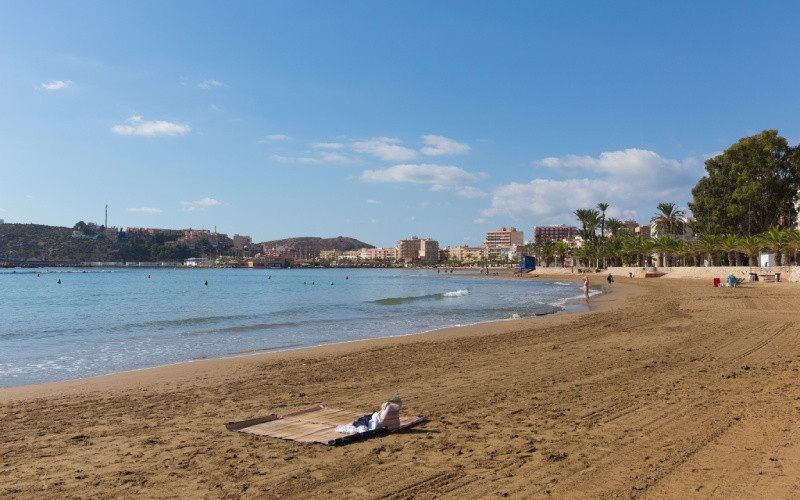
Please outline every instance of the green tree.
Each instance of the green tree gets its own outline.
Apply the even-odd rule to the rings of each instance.
[[[708,255],[709,266],[714,266],[720,259],[717,258],[723,247],[722,236],[717,234],[704,234],[698,241],[699,248]]]
[[[678,209],[676,204],[672,202],[667,203],[663,202],[657,205],[658,212],[651,218],[651,224],[654,224],[656,233],[661,236],[666,235],[674,235],[683,234],[683,230],[685,222],[685,211]]]
[[[759,134],[742,139],[718,156],[705,161],[706,174],[692,190],[693,201],[688,205],[697,220],[718,225],[723,233],[730,233],[742,236],[762,233],[784,221],[795,220],[796,214],[795,203],[800,185],[800,172],[798,168],[800,153],[788,146],[787,141],[774,130],[765,130]]]
[[[721,240],[722,248],[728,255],[728,266],[740,266],[739,249],[741,245],[740,239],[736,235],[728,233],[724,235]]]
[[[608,218],[605,222],[605,226],[611,234],[613,236],[620,236],[625,228],[623,222],[616,218]]]
[[[606,219],[605,214],[606,210],[609,208],[609,204],[604,202],[597,203],[597,208],[601,213],[600,219],[601,227],[601,239],[605,238]]]
[[[554,250],[554,254],[558,260],[561,267],[564,267],[564,261],[566,256],[569,255],[571,249],[569,245],[563,241],[555,242]]]
[[[756,266],[759,260],[758,258],[762,247],[763,246],[760,238],[753,236],[746,236],[739,239],[738,251],[742,252],[748,256],[750,266]]]
[[[574,212],[574,214],[578,219],[581,224],[586,236],[581,236],[585,239],[589,239],[592,243],[596,243],[596,233],[597,227],[600,221],[600,214],[597,210],[591,209],[579,209]]]
[[[661,237],[654,242],[654,249],[659,255],[659,261],[658,268],[665,265],[669,267],[672,263],[671,258],[679,253],[679,244],[677,240],[671,236],[666,235]]]
[[[702,258],[701,257],[704,252],[704,248],[703,244],[701,240],[693,240],[695,241],[686,242],[685,248],[688,255],[692,258],[694,266],[700,266],[702,262]]]
[[[546,267],[550,267],[550,260],[553,258],[555,250],[555,243],[549,239],[546,239],[540,243],[541,251],[541,257]]]
[[[623,249],[623,238],[616,236],[610,236],[603,241],[600,247],[600,255],[609,261],[611,266],[619,265],[622,261]]]
[[[788,254],[794,250],[794,245],[790,231],[783,230],[779,227],[775,226],[760,234],[759,237],[763,245],[774,252],[775,262],[778,266],[782,265],[784,255]]]
[[[637,266],[644,267],[647,265],[648,256],[652,253],[654,244],[653,244],[652,240],[644,238],[641,235],[637,235],[626,239],[623,244],[623,251],[635,259]]]

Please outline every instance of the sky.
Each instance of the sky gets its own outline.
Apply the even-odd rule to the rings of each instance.
[[[0,218],[9,223],[31,223],[72,227],[77,221],[103,223],[107,204],[109,226],[206,229],[251,236],[255,242],[302,236],[349,236],[383,248],[413,236],[437,239],[441,246],[481,245],[488,231],[514,226],[530,240],[535,226],[578,223],[573,211],[608,202],[607,216],[648,223],[660,202],[673,202],[685,210],[707,160],[747,136],[774,128],[794,146],[800,141],[800,28],[800,2],[680,1],[663,2],[621,1],[288,1],[18,1],[0,0]]]

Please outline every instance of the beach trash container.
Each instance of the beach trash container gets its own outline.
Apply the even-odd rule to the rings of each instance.
[[[757,281],[757,274],[755,273],[749,273],[749,277],[748,280],[749,282],[753,282]]]
[[[780,273],[775,273],[775,281],[778,282],[780,281]]]
[[[713,281],[713,286],[715,287],[719,287],[721,280],[720,278],[714,278]]]

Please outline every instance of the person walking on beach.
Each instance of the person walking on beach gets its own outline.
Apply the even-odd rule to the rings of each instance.
[[[585,297],[585,299],[588,303],[589,297],[589,282],[588,277],[584,276],[583,281],[583,290]]]
[[[614,282],[614,280],[610,272],[607,277],[607,279],[609,286]]]

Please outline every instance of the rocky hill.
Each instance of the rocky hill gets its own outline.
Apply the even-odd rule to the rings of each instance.
[[[1,224],[0,229],[0,261],[37,260],[78,262],[93,261],[179,261],[189,257],[201,256],[199,249],[188,249],[184,246],[167,246],[157,236],[145,241],[116,241],[116,235],[109,238],[102,235],[96,239],[71,237],[74,229],[70,228],[33,224]],[[339,236],[334,238],[300,237],[264,242],[269,247],[284,246],[288,248],[309,248],[317,250],[334,250],[346,251],[364,248],[373,248],[373,246],[353,238]],[[225,247],[219,247],[225,255]]]
[[[76,261],[102,261],[115,260],[116,251],[114,242],[104,238],[92,239],[72,238],[72,228],[50,226],[34,224],[2,224],[0,228],[0,259],[23,260]]]
[[[289,248],[310,248],[316,250],[333,250],[346,251],[359,250],[363,248],[374,248],[374,246],[350,237],[339,236],[334,238],[306,237],[299,237],[276,240],[260,243],[269,247],[274,247],[283,246]]]

